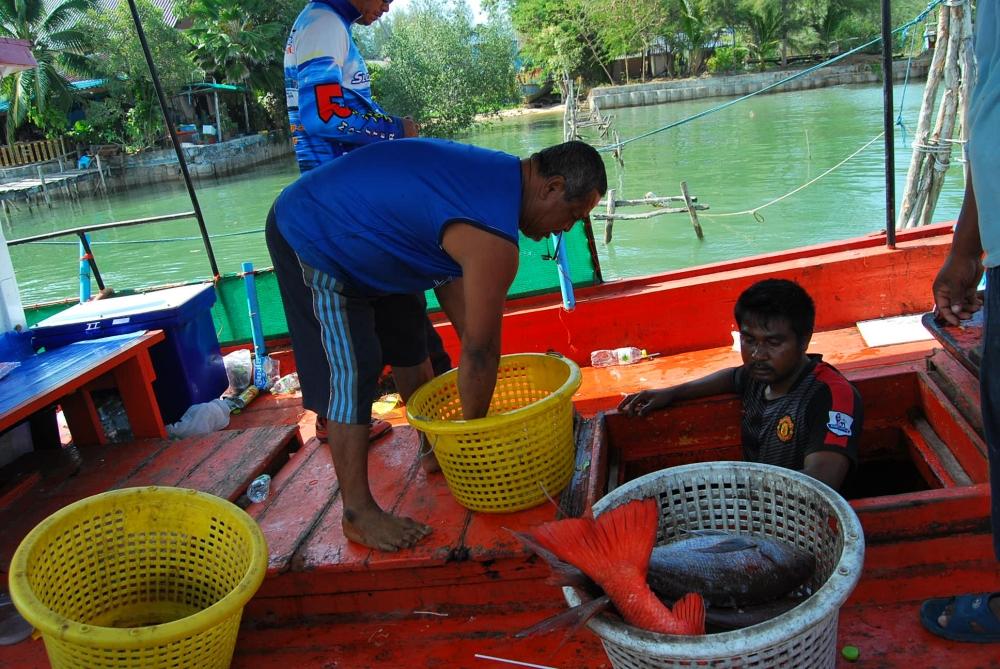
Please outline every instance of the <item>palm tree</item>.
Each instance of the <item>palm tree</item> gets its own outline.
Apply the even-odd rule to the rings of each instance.
[[[251,87],[267,90],[282,88],[282,73],[280,66],[287,29],[278,22],[269,22],[265,19],[271,12],[264,0],[247,0],[237,3],[227,0],[191,0],[184,8],[184,13],[192,22],[192,27],[185,31],[194,48],[194,60],[208,73],[225,82],[243,84],[245,109]]]
[[[0,0],[0,36],[28,40],[39,67],[11,74],[2,81],[2,90],[10,105],[7,113],[6,134],[8,143],[12,143],[16,131],[25,121],[32,108],[43,114],[49,104],[67,110],[72,99],[72,93],[64,73],[91,74],[90,59],[85,55],[88,44],[84,34],[78,26],[86,11],[94,5],[94,0],[63,0],[54,3],[43,0]]]

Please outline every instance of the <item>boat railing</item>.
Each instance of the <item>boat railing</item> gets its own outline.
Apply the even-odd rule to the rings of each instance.
[[[177,213],[84,226],[44,233],[6,241],[9,247],[43,241],[59,237],[75,235],[78,237],[83,250],[83,256],[81,260],[87,261],[94,278],[100,290],[104,290],[105,286],[102,278],[87,235],[91,232],[185,219],[190,218],[198,218],[194,210]]]

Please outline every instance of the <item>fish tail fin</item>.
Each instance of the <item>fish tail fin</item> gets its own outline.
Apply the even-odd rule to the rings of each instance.
[[[571,586],[589,590],[594,587],[594,582],[579,569],[561,560],[554,554],[543,547],[529,535],[507,529],[516,538],[529,550],[533,552],[550,566],[551,574],[546,580],[547,584],[559,587],[564,586]]]
[[[687,634],[705,634],[705,624],[706,612],[703,597],[698,593],[692,592],[685,595],[680,599],[676,601],[671,611],[674,616],[685,626]]]
[[[536,529],[532,534],[536,542],[562,560],[575,566],[599,583],[620,576],[623,565],[635,570],[644,582],[655,538],[659,515],[659,508],[655,499],[648,498],[643,500],[635,500],[611,510],[595,519],[587,518],[569,519],[547,523]]]

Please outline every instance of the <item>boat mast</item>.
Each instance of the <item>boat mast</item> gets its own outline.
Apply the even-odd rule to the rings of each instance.
[[[886,206],[886,244],[888,248],[896,248],[895,212],[895,181],[893,101],[892,38],[890,0],[881,0],[882,67],[883,71],[883,96],[884,154]]]
[[[161,109],[165,124],[169,133],[188,192],[209,260],[213,276],[216,281],[220,278],[220,274],[200,206],[174,126],[167,115],[167,102],[160,81],[146,38],[135,0],[128,0],[135,27],[153,83]]]

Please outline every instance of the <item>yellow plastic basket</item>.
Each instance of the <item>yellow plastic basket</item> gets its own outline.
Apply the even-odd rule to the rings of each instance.
[[[229,668],[244,604],[252,597],[264,578],[268,559],[267,547],[260,528],[246,513],[226,500],[193,490],[163,487],[122,489],[97,495],[66,506],[39,524],[20,544],[11,563],[10,590],[15,607],[41,634],[53,669],[192,668],[204,669]]]
[[[540,354],[518,354],[501,356],[495,390],[487,418],[464,421],[457,386],[457,370],[453,370],[421,386],[412,396],[406,406],[410,425],[426,434],[435,453],[450,490],[460,504],[471,510],[485,512],[508,512],[529,508],[560,492],[571,481],[574,465],[573,418],[572,394],[580,387],[582,376],[576,364],[560,356]]]

